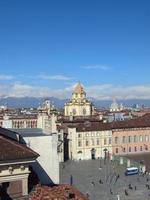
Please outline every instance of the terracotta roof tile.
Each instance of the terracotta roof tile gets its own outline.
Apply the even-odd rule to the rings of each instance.
[[[20,144],[20,143],[13,140],[9,138],[5,138],[4,136],[0,136],[0,162],[10,161],[15,160],[19,160],[30,159],[37,158],[39,155],[35,152],[23,144]]]
[[[143,128],[150,127],[150,114],[145,115],[145,116],[134,119],[127,120],[121,121],[116,121],[109,123],[104,123],[100,121],[99,122],[89,121],[85,121],[81,123],[76,123],[68,124],[68,127],[72,128],[76,127],[77,131],[78,132],[95,131],[111,130],[118,129],[136,128]]]
[[[44,186],[37,185],[34,191],[29,199],[30,200],[66,200],[70,199],[75,200],[88,200],[88,199],[85,195],[80,192],[75,188],[69,185],[56,185],[52,187]]]

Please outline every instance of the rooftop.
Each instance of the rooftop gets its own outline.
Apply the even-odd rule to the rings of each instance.
[[[77,128],[77,132],[95,131],[111,130],[120,129],[137,128],[145,128],[150,127],[150,114],[147,114],[143,116],[138,118],[134,119],[119,121],[114,121],[110,123],[107,122],[105,123],[101,121],[86,121],[86,120],[74,123],[70,123],[68,127],[72,128],[75,127]]]
[[[0,134],[0,163],[11,161],[31,159],[36,159],[39,155],[29,148],[24,145],[26,144],[20,144],[20,143],[10,139],[11,138],[6,138]]]
[[[70,200],[68,199],[77,200],[87,200],[89,199],[75,188],[69,185],[63,184],[61,185],[57,185],[52,187],[44,186],[37,185],[34,192],[33,193],[30,198],[30,200],[55,200]]]
[[[31,137],[42,136],[46,136],[46,135],[43,131],[42,129],[38,128],[25,128],[21,129],[9,129],[15,132],[17,132],[23,137]]]

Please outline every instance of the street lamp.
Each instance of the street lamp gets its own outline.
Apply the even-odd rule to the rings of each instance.
[[[105,168],[105,182],[106,184],[107,171],[106,158],[107,160],[107,148],[105,148],[104,150],[103,148],[104,154],[104,165],[106,165]]]
[[[103,169],[102,168],[101,162],[102,158],[100,156],[100,163],[99,170]]]
[[[73,177],[74,176],[70,175],[70,184],[72,187],[73,183]]]

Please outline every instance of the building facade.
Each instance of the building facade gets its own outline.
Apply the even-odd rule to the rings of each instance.
[[[146,127],[142,128],[142,127],[140,128],[133,128],[119,129],[113,130],[113,145],[112,143],[113,151],[112,149],[113,155],[121,155],[138,154],[143,153],[150,152],[150,127]]]
[[[68,138],[69,146],[68,144],[69,152],[69,159],[74,160],[84,160],[93,159],[104,158],[109,157],[110,160],[112,157],[112,131],[108,129],[110,128],[96,127],[95,125],[95,129],[93,126],[91,127],[86,128],[86,125],[80,126],[73,128],[68,128]]]
[[[121,155],[127,155],[147,153],[150,152],[150,115],[141,117],[140,118],[121,121],[114,121],[110,123],[106,122],[98,121],[100,122],[92,121],[88,121],[84,120],[83,122],[72,121],[71,123],[64,122],[63,126],[68,128],[64,135],[66,140],[64,142],[65,146],[63,147],[64,153],[68,152],[68,159],[76,160],[93,159],[109,157],[109,159],[116,155],[120,156]]]
[[[12,115],[10,116],[5,114],[4,116],[1,116],[0,121],[0,126],[4,128],[12,128],[16,129],[31,128],[37,128],[37,116],[35,115],[16,115],[18,116]]]

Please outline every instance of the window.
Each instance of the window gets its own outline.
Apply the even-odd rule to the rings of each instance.
[[[84,107],[83,111],[83,115],[86,115],[86,109]]]
[[[124,135],[122,138],[122,143],[125,143],[126,141],[126,137]]]
[[[135,145],[134,149],[135,153],[137,151],[137,147]]]
[[[93,131],[91,134],[92,138],[94,135]]]
[[[109,146],[111,143],[111,138],[109,138]]]
[[[145,150],[147,151],[148,150],[148,146],[146,144],[145,146]]]
[[[119,143],[118,142],[118,137],[115,137],[115,144]]]
[[[130,136],[128,136],[128,141],[129,143],[132,142],[132,137]]]
[[[142,151],[142,146],[140,146],[140,151]]]
[[[73,115],[76,115],[76,109],[73,109],[72,111]]]
[[[99,136],[100,136],[100,133],[98,131],[96,135]]]
[[[89,133],[84,134],[86,135],[87,138],[89,135]]]
[[[142,142],[143,140],[142,135],[139,136],[139,141]]]
[[[61,140],[61,135],[59,133],[58,137],[58,140]]]
[[[116,148],[116,153],[118,153],[118,148]]]
[[[86,140],[85,145],[88,146],[89,146],[89,142],[90,141]]]
[[[100,145],[100,140],[101,139],[97,138],[97,145]]]
[[[137,137],[138,136],[134,135],[134,142],[137,142]]]
[[[129,147],[129,152],[131,152],[131,147]]]
[[[123,152],[126,152],[125,146],[123,149]]]
[[[80,134],[78,134],[78,138],[81,138],[83,136]]]
[[[148,142],[149,140],[149,135],[145,135],[145,142]]]
[[[105,137],[104,139],[104,145],[108,144],[107,143],[107,139]]]
[[[91,143],[93,147],[95,144],[94,139],[91,139]]]
[[[82,145],[82,141],[79,140],[78,143],[78,147],[81,147]]]

